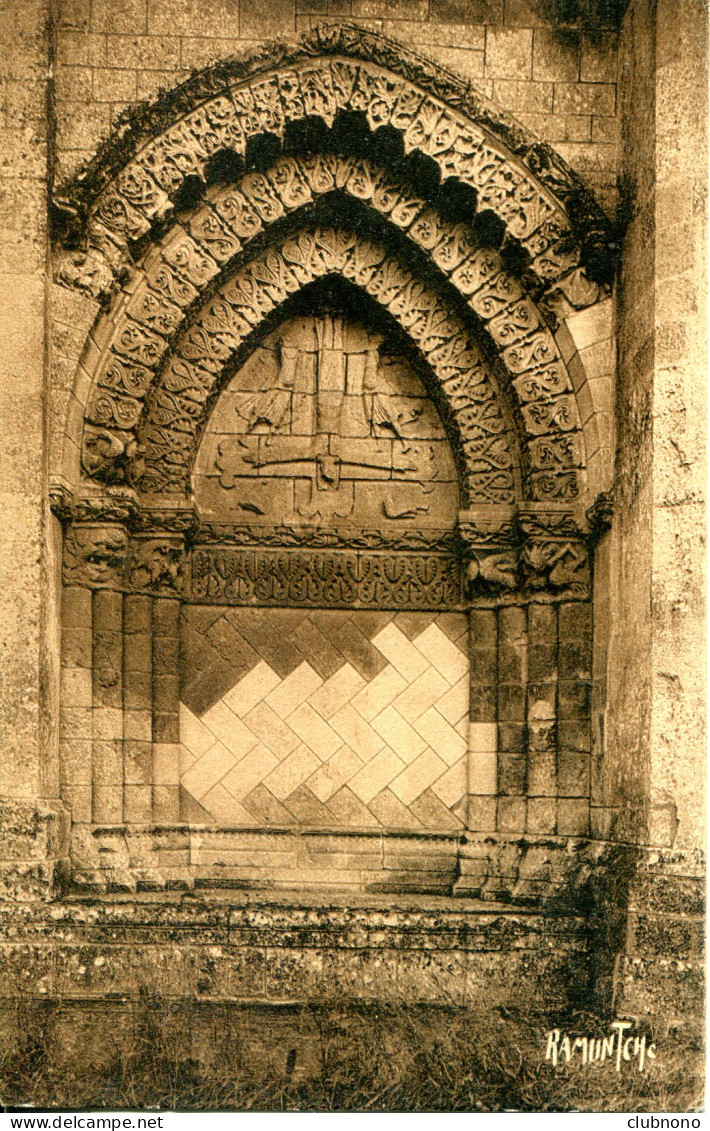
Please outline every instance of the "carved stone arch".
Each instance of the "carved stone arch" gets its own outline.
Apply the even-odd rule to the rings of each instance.
[[[609,251],[610,229],[604,214],[560,156],[455,75],[386,37],[345,24],[317,27],[294,47],[279,44],[245,60],[232,59],[213,65],[155,103],[129,111],[119,131],[76,178],[57,193],[57,205],[66,218],[68,236],[104,245],[107,232],[113,242],[127,242],[148,231],[152,222],[170,209],[170,197],[189,175],[203,177],[211,156],[227,147],[243,157],[250,139],[267,134],[281,139],[290,124],[316,118],[331,126],[340,111],[362,113],[373,131],[387,125],[402,135],[405,152],[416,150],[431,157],[440,168],[442,181],[455,176],[478,191],[482,205],[498,213],[513,237],[526,243],[534,261],[551,249],[561,258],[542,258],[538,265],[541,279],[559,278],[584,258],[597,275]]]
[[[265,318],[301,288],[328,274],[341,275],[363,289],[398,321],[428,361],[454,429],[454,443],[465,471],[468,501],[512,502],[515,496],[513,470],[518,463],[515,440],[498,403],[497,390],[470,332],[436,292],[387,250],[348,231],[318,228],[289,234],[242,264],[204,303],[167,349],[167,342],[137,322],[120,323],[89,409],[85,437],[85,466],[100,477],[125,478],[149,494],[159,491],[185,492],[202,421],[219,388],[221,372]],[[135,425],[139,445],[121,461],[100,459],[95,453],[104,436],[114,436],[117,448]],[[129,390],[147,397],[143,411],[138,396],[128,396]],[[148,385],[152,365],[157,371],[155,382]]]
[[[169,339],[176,340],[186,304],[195,307],[200,288],[208,291],[248,258],[251,238],[269,238],[269,220],[275,229],[284,217],[326,199],[336,185],[384,219],[397,235],[402,234],[432,273],[456,296],[463,311],[483,334],[507,379],[521,434],[526,439],[527,497],[575,499],[579,494],[578,471],[584,464],[584,446],[570,382],[552,336],[520,284],[504,267],[501,255],[492,248],[480,247],[472,225],[443,219],[434,208],[363,161],[315,156],[308,162],[287,158],[277,162],[266,174],[248,174],[239,184],[216,189],[205,203],[187,218],[184,228],[176,224],[140,264],[142,279],[133,278],[131,299],[112,312],[113,331],[111,351],[104,354],[92,379],[98,383],[87,411],[89,445],[101,447],[105,455],[123,457],[152,381],[150,372],[159,368]],[[91,452],[85,452],[84,467],[98,472],[102,462]],[[358,228],[373,226],[366,214]],[[398,305],[406,301],[404,286]],[[477,423],[469,418],[469,433]]]
[[[498,393],[472,336],[454,312],[449,310],[438,294],[383,248],[346,229],[297,230],[249,261],[212,295],[192,324],[178,340],[164,369],[160,372],[138,432],[144,464],[140,484],[143,491],[186,491],[196,448],[206,415],[222,384],[224,368],[265,319],[287,303],[290,297],[320,279],[337,276],[365,293],[398,324],[423,357],[434,380],[433,392],[446,421],[462,474],[463,505],[512,503],[520,494],[517,443]],[[163,423],[168,415],[181,420],[180,452],[172,449],[172,434]]]
[[[527,832],[526,806],[539,813],[539,788],[555,796],[558,667],[568,658],[566,638],[585,629],[590,583],[584,518],[590,413],[581,376],[591,316],[608,304],[600,262],[610,249],[608,225],[563,162],[447,73],[370,33],[343,27],[317,31],[297,48],[210,68],[159,102],[133,113],[58,201],[57,282],[87,291],[103,303],[78,364],[64,481],[71,495],[55,508],[66,525],[63,556],[67,640],[80,629],[94,670],[89,691],[81,781],[66,776],[75,829],[74,860],[90,882],[105,883],[103,828],[129,825],[130,847],[119,848],[121,882],[164,883],[167,874],[151,848],[155,825],[180,826],[189,842],[191,825],[244,825],[269,833],[277,823],[381,829],[449,830],[451,884],[475,890],[477,834]],[[421,466],[395,466],[393,439],[390,464],[341,459],[345,429],[284,430],[267,459],[258,458],[259,488],[251,493],[241,464],[212,461],[212,436],[228,436],[234,452],[247,433],[226,416],[253,351],[325,285],[365,296],[382,325],[397,326],[434,402],[442,416],[432,424],[446,465],[438,504],[424,517]],[[407,679],[431,668],[449,730],[433,715],[399,755],[386,754],[387,779],[398,798],[370,794],[375,779],[328,816],[324,781],[319,805],[299,794],[339,740],[321,726],[322,750],[306,757],[288,818],[277,790],[271,811],[246,800],[247,776],[240,759],[235,778],[243,794],[203,806],[183,743],[204,716],[237,688],[237,659],[274,692],[301,666],[297,653],[278,671],[293,627],[314,663],[335,664],[354,702],[361,680],[374,681],[390,647],[423,649]],[[323,658],[344,617],[360,624],[359,658],[374,640],[374,665],[354,679],[346,656]],[[205,469],[234,477],[232,502],[197,506],[193,483]],[[192,665],[191,641],[215,616],[226,619],[211,659]],[[187,686],[192,669],[221,673],[211,705]],[[253,743],[262,787],[275,764],[257,747],[258,724],[249,737],[239,725],[229,740]],[[219,868],[226,867],[233,829],[219,827],[214,845]],[[353,509],[339,506],[340,474],[350,463]],[[61,735],[63,765],[74,775],[75,733]],[[322,292],[316,318],[334,328],[337,319]],[[391,472],[381,494],[367,485],[372,470]],[[380,439],[372,416],[364,414],[364,445]],[[445,655],[452,701],[433,670]],[[193,883],[201,866],[191,864],[172,879]],[[419,804],[419,772],[429,780],[431,797]],[[348,753],[341,770],[354,782],[359,768]],[[327,371],[347,386],[348,361]],[[310,706],[292,724],[309,735]],[[315,404],[320,396],[321,341],[317,351]],[[294,438],[300,461],[280,458]],[[201,436],[214,423],[193,473]],[[404,764],[424,744],[414,772]],[[293,507],[278,509],[292,484]]]
[[[422,153],[439,166],[441,182],[454,178],[476,191],[479,211],[497,213],[502,227],[502,254],[470,246],[470,226],[437,215],[430,202],[397,186],[396,202],[385,171],[368,169],[366,161],[340,158],[342,188],[385,215],[421,249],[491,332],[509,376],[534,475],[525,485],[528,498],[576,498],[580,494],[578,469],[586,462],[580,420],[568,374],[551,330],[564,315],[597,302],[604,295],[585,269],[599,270],[594,256],[609,237],[603,216],[568,169],[512,122],[458,87],[453,78],[405,52],[400,62],[389,41],[347,27],[317,31],[292,53],[282,50],[277,58],[211,68],[151,108],[140,110],[63,196],[63,209],[72,201],[77,222],[73,235],[120,274],[128,263],[132,278],[111,311],[116,340],[146,336],[156,328],[155,361],[183,315],[206,287],[212,286],[252,234],[244,228],[245,210],[235,216],[234,201],[245,195],[261,226],[268,220],[268,200],[259,200],[259,186],[270,174],[247,174],[248,195],[231,185],[208,190],[208,200],[175,225],[172,201],[190,177],[203,177],[212,158],[224,150],[244,154],[251,138],[287,134],[290,125],[318,117],[330,126],[342,112],[364,115],[370,128],[399,130],[405,150]],[[101,434],[89,433],[104,457],[124,460],[137,451],[132,435],[141,398],[115,397],[110,408],[105,392],[95,396],[88,415]],[[306,206],[299,189],[318,198],[315,184],[328,159],[314,153],[298,162],[284,157],[274,164],[268,189],[282,211]],[[139,266],[143,282],[131,260],[167,223],[172,226]],[[596,419],[585,412],[584,435],[590,452],[596,445]],[[149,377],[135,369],[127,380],[138,394]],[[77,417],[70,431],[69,454],[75,453],[81,425]],[[496,277],[482,287],[476,255]],[[60,257],[59,278],[70,283],[71,271]],[[98,377],[100,385],[111,387],[116,365],[107,378]],[[502,269],[504,263],[518,262],[515,273]],[[96,331],[103,347],[108,325]],[[75,482],[76,464],[64,478]],[[88,374],[80,373],[80,384],[86,389]],[[146,142],[146,127],[157,136]]]

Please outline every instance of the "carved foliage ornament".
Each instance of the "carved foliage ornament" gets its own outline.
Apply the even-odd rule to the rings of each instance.
[[[215,544],[245,546],[259,546],[275,548],[302,547],[317,549],[385,550],[391,551],[412,550],[453,553],[459,548],[455,533],[450,530],[423,529],[419,530],[405,529],[394,534],[380,530],[365,530],[317,526],[282,526],[273,528],[243,525],[229,525],[205,523],[200,526],[193,540],[198,544]]]
[[[247,83],[229,76],[230,64],[224,65],[222,75],[203,73],[202,84],[213,88],[199,92],[197,109],[185,111],[190,89],[181,87],[181,107],[153,109],[160,122],[136,122],[136,136],[154,138],[126,163],[125,152],[131,148],[131,131],[124,128],[121,141],[111,144],[77,184],[64,189],[65,210],[72,212],[71,197],[91,198],[89,234],[97,228],[124,240],[139,238],[169,208],[169,197],[189,174],[203,176],[211,154],[226,147],[243,154],[249,138],[266,132],[281,136],[287,124],[316,114],[330,126],[339,110],[364,112],[372,131],[386,124],[402,133],[405,150],[419,149],[439,163],[442,180],[454,176],[476,188],[482,207],[496,210],[513,237],[528,243],[533,259],[541,258],[539,279],[554,278],[577,265],[566,252],[556,251],[559,264],[547,254],[563,240],[572,245],[570,222],[556,197],[576,196],[577,209],[594,228],[598,240],[608,228],[602,214],[557,157],[551,162],[549,147],[527,141],[521,128],[509,118],[501,122],[505,145],[489,131],[499,113],[490,105],[485,108],[460,80],[411,54],[403,47],[353,28],[343,28],[292,55],[293,65],[287,66],[288,49],[281,48],[275,63],[283,68],[274,75],[254,75]],[[371,54],[374,60],[323,57],[333,51],[352,56]],[[447,87],[457,105],[446,105]],[[252,73],[265,64],[262,59],[252,65]],[[135,117],[150,117],[150,107]],[[587,209],[579,208],[579,197],[584,197]],[[511,139],[520,156],[511,154]],[[321,58],[302,58],[320,51]],[[472,117],[486,122],[482,128]]]
[[[507,502],[513,498],[512,455],[493,390],[476,348],[460,322],[447,311],[440,299],[383,249],[348,232],[318,229],[296,235],[255,258],[222,286],[178,344],[161,377],[160,387],[153,398],[133,464],[127,457],[126,433],[116,431],[116,456],[102,439],[105,462],[99,466],[94,424],[87,433],[91,450],[83,455],[86,470],[107,480],[127,478],[146,491],[186,491],[196,436],[210,394],[229,357],[267,313],[312,279],[336,271],[360,286],[390,310],[424,352],[439,377],[461,434],[471,502]],[[575,408],[566,392],[570,386],[550,334],[540,329],[527,308],[516,303],[509,329],[502,315],[497,315],[497,335],[507,342],[522,334],[522,342],[505,347],[523,392],[541,473],[533,475],[535,498],[576,497],[578,489],[576,469],[583,460]],[[136,396],[126,397],[127,390],[149,387],[149,366],[157,367],[168,345],[133,322],[114,341],[108,364],[96,395],[102,406],[115,404],[114,417],[123,417],[138,404]],[[475,297],[484,297],[488,270],[478,269],[489,263],[499,287],[493,253],[476,252],[469,271],[478,270]],[[547,401],[533,413],[535,395]],[[96,398],[88,413],[95,419]],[[528,370],[532,370],[527,386],[522,384]],[[104,418],[113,410],[101,408]],[[539,437],[545,428],[553,434]]]
[[[191,567],[191,595],[193,600],[222,604],[291,605],[303,606],[422,609],[457,607],[461,598],[459,561],[453,556],[407,553],[390,554],[316,551],[275,551],[226,547],[198,547],[193,551]]]

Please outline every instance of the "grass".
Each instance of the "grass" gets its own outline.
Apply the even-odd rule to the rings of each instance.
[[[95,1039],[71,1041],[77,1014],[67,1019],[60,1004],[17,1005],[16,1038],[0,1060],[0,1096],[7,1107],[30,1104],[36,1108],[120,1110],[124,1109],[275,1111],[589,1111],[688,1112],[702,1109],[703,1059],[701,1041],[689,1035],[658,1040],[658,1057],[642,1075],[634,1068],[618,1075],[612,1062],[584,1067],[579,1062],[554,1068],[544,1061],[545,1033],[552,1023],[576,1034],[608,1032],[607,1023],[588,1015],[552,1019],[520,1017],[503,1010],[479,1014],[467,1009],[437,1007],[313,1005],[284,1012],[176,1003],[143,998],[112,1044],[118,1023],[88,1012],[77,1024],[94,1026]]]

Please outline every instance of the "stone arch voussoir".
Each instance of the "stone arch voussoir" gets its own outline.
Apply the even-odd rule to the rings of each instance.
[[[387,251],[349,231],[301,229],[262,251],[224,281],[177,340],[148,398],[136,429],[136,455],[129,459],[129,475],[145,493],[186,493],[201,428],[230,359],[270,315],[299,290],[318,279],[335,273],[363,290],[395,319],[421,352],[440,385],[442,399],[448,407],[469,501],[511,503],[516,499],[517,461],[516,445],[505,418],[494,383],[471,335],[438,295]],[[163,348],[152,334],[133,323],[110,362],[111,380],[132,381],[137,367],[147,373],[147,366]],[[90,424],[89,437],[104,430]],[[108,390],[99,395],[111,400]]]
[[[598,276],[603,259],[613,271],[613,243],[608,220],[562,158],[454,75],[385,37],[346,25],[318,28],[294,47],[278,45],[246,60],[231,59],[208,68],[151,106],[136,107],[84,171],[57,193],[57,208],[64,219],[63,232],[71,240],[108,250],[140,238],[170,209],[172,197],[188,176],[203,177],[213,155],[225,149],[244,157],[249,141],[264,135],[282,139],[289,126],[315,117],[331,127],[340,112],[363,114],[372,132],[386,126],[401,134],[405,152],[419,151],[437,164],[442,181],[454,177],[476,190],[480,208],[496,212],[511,237],[520,242],[532,259],[531,271],[545,287],[583,266]]]
[[[93,273],[102,282],[130,266],[131,282],[122,284],[109,316],[95,331],[101,357],[91,341],[77,383],[93,390],[83,420],[79,396],[69,426],[64,482],[77,480],[76,446],[82,432],[93,452],[84,451],[85,469],[113,466],[119,476],[138,464],[139,448],[136,431],[168,344],[178,338],[187,311],[191,317],[253,234],[244,228],[249,208],[263,230],[274,201],[286,214],[318,196],[316,181],[331,160],[339,165],[340,188],[382,214],[424,253],[481,323],[493,346],[523,441],[524,496],[532,500],[572,502],[584,492],[584,467],[598,431],[596,419],[582,418],[574,395],[585,382],[571,379],[553,331],[576,313],[604,301],[604,290],[586,272],[585,254],[594,242],[610,238],[601,214],[563,163],[483,99],[457,87],[455,78],[405,51],[400,61],[388,40],[344,27],[319,31],[299,47],[245,63],[230,61],[204,72],[155,105],[139,111],[62,198],[65,212],[75,203],[80,242],[107,267]],[[442,219],[431,203],[359,158],[313,154],[278,159],[266,173],[248,173],[237,185],[211,186],[203,203],[175,223],[172,200],[188,176],[204,177],[210,158],[224,149],[243,155],[251,139],[267,134],[283,137],[290,124],[318,116],[330,128],[340,112],[359,112],[373,131],[385,125],[401,133],[405,151],[422,153],[437,164],[442,182],[452,177],[474,189],[479,208],[496,213],[504,227],[503,248],[507,240],[523,251],[524,273],[507,271],[497,250],[478,246],[470,224]],[[67,259],[59,252],[59,281],[76,284]],[[151,250],[136,264],[132,261],[147,243]]]
[[[86,411],[89,442],[114,456],[129,443],[126,434],[136,427],[156,370],[183,318],[183,312],[249,242],[285,214],[302,208],[337,185],[382,214],[429,261],[432,269],[447,281],[484,330],[492,350],[499,355],[501,371],[507,370],[521,433],[526,437],[531,489],[546,498],[557,490],[564,497],[578,494],[575,469],[583,466],[584,454],[571,385],[549,330],[517,280],[505,268],[496,250],[479,246],[471,225],[444,220],[435,210],[361,161],[316,156],[308,160],[280,159],[267,174],[248,174],[239,184],[219,188],[181,225],[176,225],[146,257],[131,287],[130,297],[119,302],[112,314],[114,330],[110,349],[105,352],[93,376],[95,387]],[[97,471],[95,455],[85,457],[86,469]],[[106,430],[114,434],[113,444]]]

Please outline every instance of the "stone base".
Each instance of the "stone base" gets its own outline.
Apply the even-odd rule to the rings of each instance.
[[[704,943],[705,935],[705,854],[695,851],[646,849],[639,854],[627,894],[628,915],[626,945],[616,971],[614,1004],[618,1013],[640,1019],[652,1018],[666,1030],[688,1028],[704,1031],[705,1001]]]
[[[51,905],[7,905],[0,910],[3,922],[2,979],[7,997],[56,999],[63,1002],[117,999],[135,1003],[147,994],[192,1001],[271,1003],[364,1000],[465,1004],[486,1001],[488,1007],[533,1004],[563,1010],[569,1007],[585,980],[587,940],[583,919],[570,915],[550,916],[515,908],[435,897],[300,897],[269,899],[250,893],[212,893],[203,895],[75,898]]]
[[[69,857],[69,815],[60,802],[34,802],[10,799],[0,799],[0,899],[31,902],[52,899],[68,882],[70,872]]]
[[[559,905],[572,910],[585,903],[585,889],[591,875],[606,868],[609,846],[583,838],[549,836],[495,835],[467,833],[460,848],[458,866],[459,875],[453,887],[454,894],[487,900],[499,899],[543,906]]]
[[[251,830],[180,825],[110,826],[75,825],[72,834],[73,881],[76,888],[97,893],[118,892],[225,889],[251,891],[335,890],[355,893],[432,894],[576,910],[591,875],[605,870],[610,854],[609,847],[585,838],[465,833],[273,828]]]
[[[700,1025],[703,1015],[704,861],[700,853],[642,848],[566,837],[504,837],[481,834],[343,834],[277,830],[254,833],[182,826],[138,829],[75,827],[70,878],[66,816],[60,807],[11,801],[2,803],[0,929],[1,982],[9,999],[138,1001],[142,995],[163,995],[189,1002],[306,1003],[331,1000],[473,1003],[523,1004],[539,1009],[593,1008],[671,1028]]]

